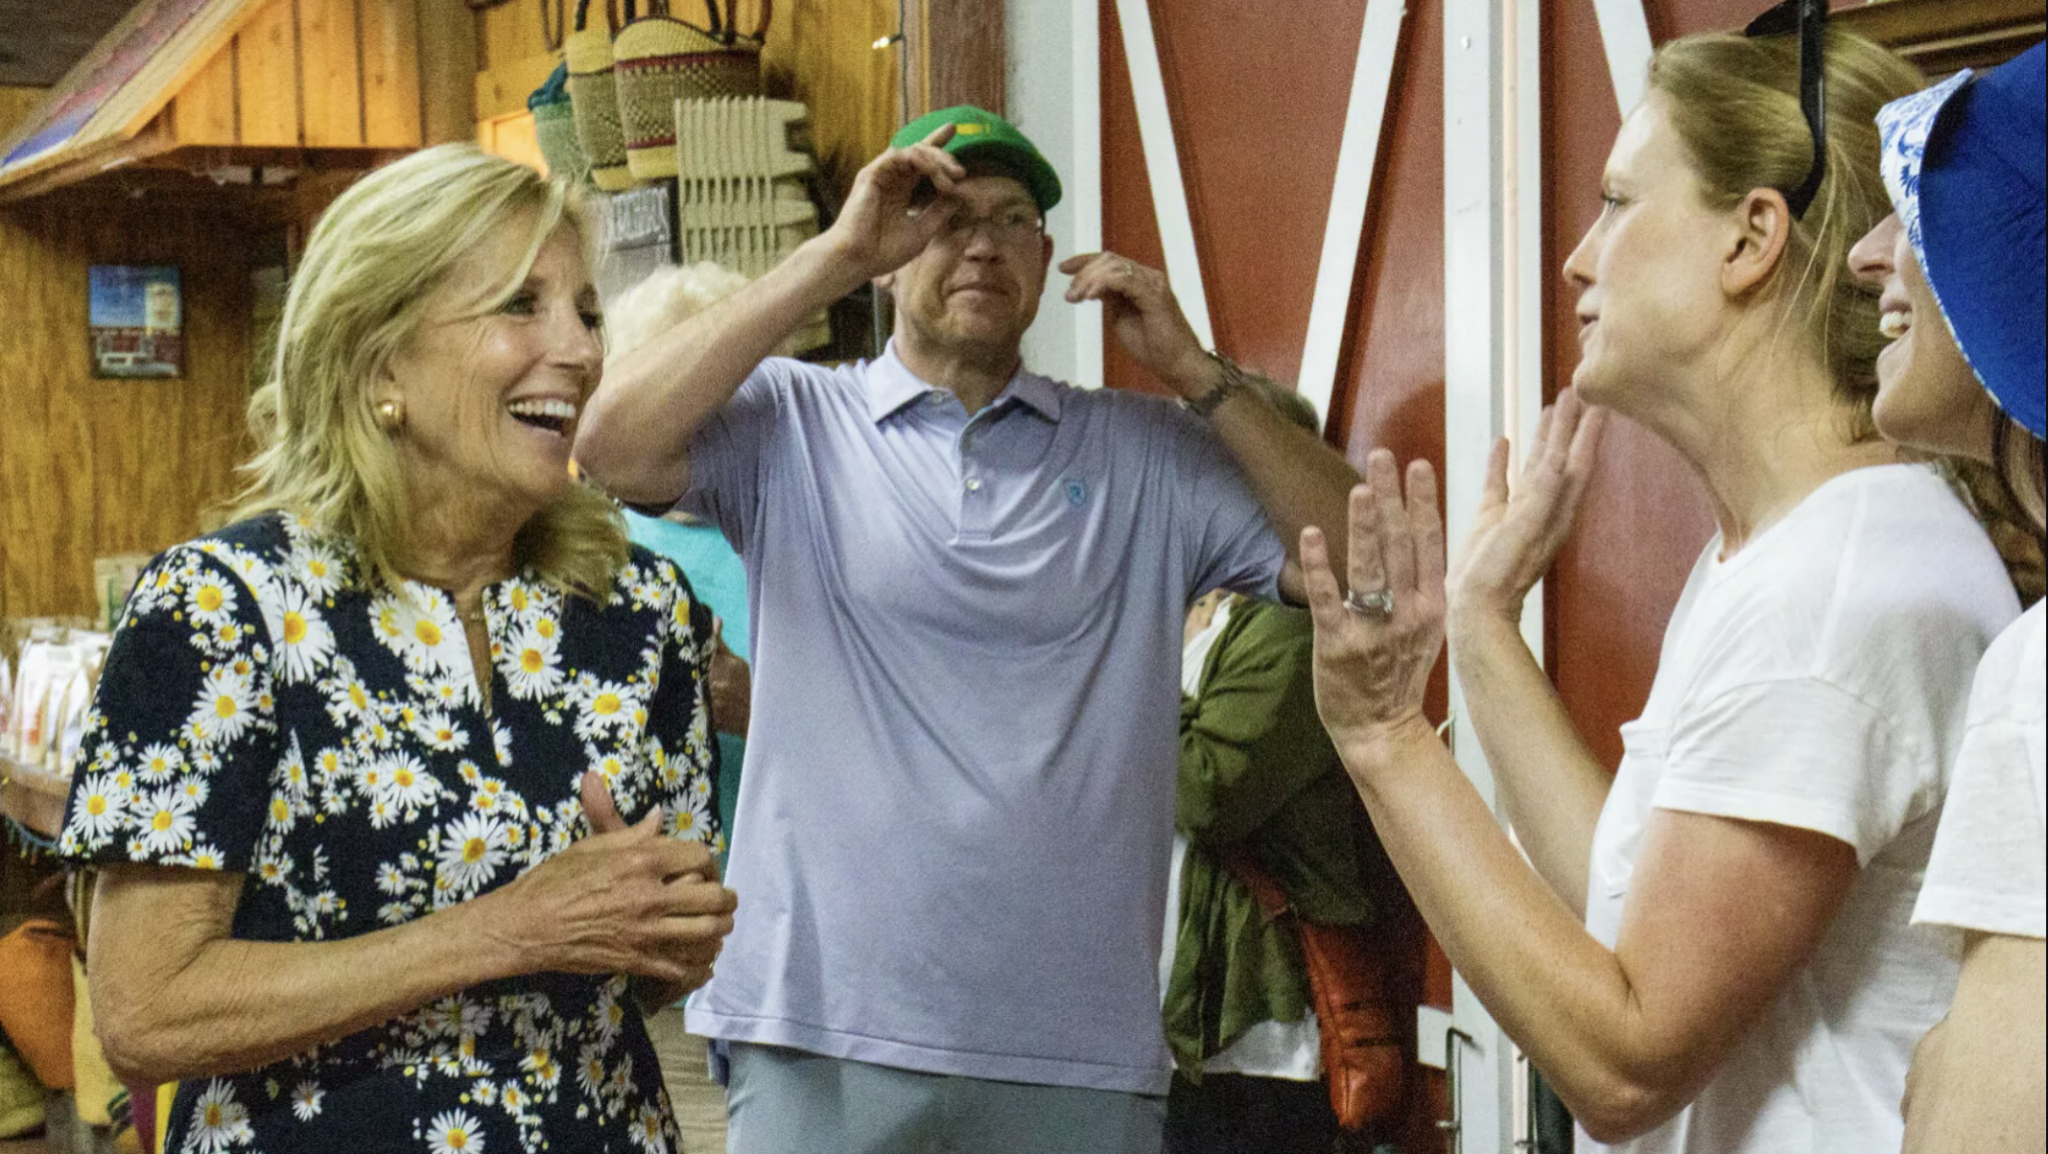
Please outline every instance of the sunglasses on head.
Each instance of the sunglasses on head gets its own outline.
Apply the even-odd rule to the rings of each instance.
[[[1826,172],[1824,35],[1828,14],[1828,0],[1783,0],[1751,21],[1743,34],[1753,38],[1798,33],[1800,49],[1800,104],[1813,141],[1813,158],[1806,179],[1796,188],[1781,190],[1795,219],[1802,219],[1817,194]]]

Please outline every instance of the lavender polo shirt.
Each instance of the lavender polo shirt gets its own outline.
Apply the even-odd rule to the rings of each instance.
[[[1164,1094],[1170,1071],[1158,1007],[1157,962],[1174,808],[1182,619],[1192,595],[1218,586],[1273,598],[1285,552],[1227,450],[1206,426],[1161,397],[1079,390],[1024,372],[972,419],[954,395],[918,380],[890,350],[878,361],[831,369],[778,359],[765,362],[693,441],[687,510],[716,522],[743,558],[748,573],[755,694],[728,879],[742,902],[714,978],[688,1005],[692,1032],[906,1069],[1014,1082]]]

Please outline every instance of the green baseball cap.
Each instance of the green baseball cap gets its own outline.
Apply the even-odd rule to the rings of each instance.
[[[964,164],[983,162],[1020,181],[1028,188],[1041,211],[1050,211],[1064,195],[1057,173],[1032,142],[1005,118],[970,104],[930,112],[901,128],[890,141],[891,149],[915,145],[943,125],[952,124],[957,130],[944,149]]]

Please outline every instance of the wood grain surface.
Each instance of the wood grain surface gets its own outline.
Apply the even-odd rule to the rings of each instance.
[[[307,147],[356,147],[363,142],[363,97],[356,0],[296,0],[300,66],[297,79],[302,99],[302,137]],[[295,0],[275,0],[279,4],[290,7]]]
[[[230,41],[176,97],[171,106],[172,129],[181,144],[212,145],[230,145],[238,142],[236,46]]]
[[[300,96],[297,83],[298,48],[294,9],[290,0],[274,0],[252,18],[235,38],[238,87],[239,123],[237,144],[288,147],[300,144]]]
[[[222,502],[233,490],[233,467],[246,451],[243,419],[249,351],[248,226],[225,199],[216,207],[66,193],[0,209],[0,356],[0,568],[0,616],[93,614],[97,603],[92,586],[93,559],[110,553],[158,551],[200,532],[203,511]],[[87,341],[87,267],[93,264],[170,264],[182,271],[186,376],[176,380],[110,381],[91,377]]]

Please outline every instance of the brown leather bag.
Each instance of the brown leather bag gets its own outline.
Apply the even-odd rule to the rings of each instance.
[[[29,919],[0,940],[0,1027],[39,1082],[50,1090],[71,1090],[75,1084],[72,1045],[74,1010],[71,962],[75,942],[70,932],[52,920]]]
[[[1368,943],[1363,927],[1317,924],[1298,917],[1283,891],[1241,843],[1216,850],[1216,856],[1252,893],[1267,924],[1285,920],[1296,930],[1307,972],[1320,1036],[1320,1048],[1330,1100],[1341,1127],[1352,1132],[1393,1117],[1401,1107],[1406,1066],[1400,1028],[1403,1015],[1387,995],[1390,984],[1385,957]]]

